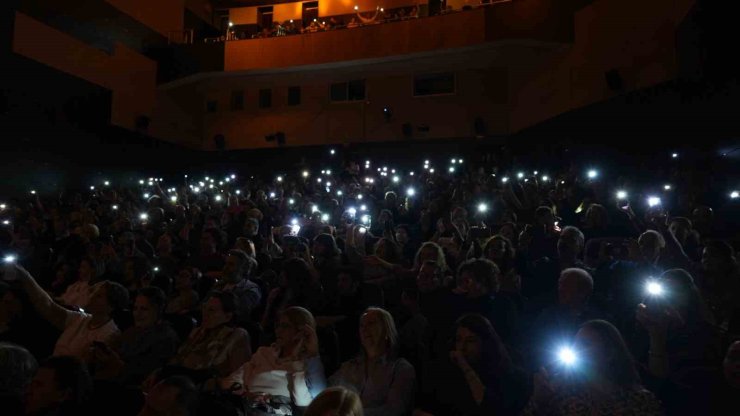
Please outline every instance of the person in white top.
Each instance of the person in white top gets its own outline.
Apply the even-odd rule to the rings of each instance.
[[[119,284],[107,281],[96,286],[87,303],[84,311],[74,311],[68,310],[59,305],[41,288],[28,271],[14,263],[17,276],[34,307],[41,316],[62,332],[53,351],[53,356],[71,355],[87,361],[95,343],[112,344],[121,333],[112,318],[113,311],[127,307],[129,300],[128,291]]]
[[[59,297],[59,301],[65,305],[78,307],[86,305],[94,288],[91,284],[91,282],[97,275],[94,262],[90,259],[81,259],[78,270],[78,280],[67,288],[63,294]]]
[[[300,307],[290,307],[279,313],[276,328],[276,342],[272,346],[259,348],[249,361],[243,367],[243,378],[244,394],[250,402],[255,402],[288,405],[292,407],[306,407],[326,386],[324,370],[319,354],[315,319],[309,311]]]

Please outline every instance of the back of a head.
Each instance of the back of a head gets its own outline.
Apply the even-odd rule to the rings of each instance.
[[[458,277],[463,275],[465,273],[469,273],[476,282],[488,288],[489,293],[494,293],[498,292],[500,283],[500,271],[497,265],[492,261],[485,259],[472,259],[463,263],[458,269]]]
[[[603,347],[607,349],[604,353],[609,359],[603,375],[607,377],[610,381],[624,388],[635,387],[640,384],[640,378],[633,358],[619,330],[612,324],[603,320],[592,320],[583,324],[580,328],[591,331],[596,334],[601,341]]]
[[[105,281],[107,299],[113,310],[122,310],[128,307],[130,299],[128,290],[125,287],[118,283],[110,281]]]
[[[589,296],[593,293],[594,282],[592,277],[589,272],[581,268],[569,268],[562,271],[560,275],[560,279],[568,279],[573,281],[575,286],[579,292],[583,295]]]
[[[328,415],[337,416],[363,416],[363,410],[361,401],[358,395],[351,390],[341,387],[332,387],[326,389],[316,397],[305,411],[304,416],[324,416]]]
[[[322,233],[315,237],[314,242],[320,244],[327,249],[326,257],[332,257],[341,253],[337,245],[335,238],[330,234],[326,233]]]
[[[31,353],[24,348],[15,344],[5,343],[0,343],[0,396],[21,396],[33,378],[37,368],[37,364],[36,360]]]

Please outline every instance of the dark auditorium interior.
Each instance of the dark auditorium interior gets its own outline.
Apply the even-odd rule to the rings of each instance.
[[[0,281],[0,414],[31,416],[609,416],[740,415],[740,61],[740,21],[727,0],[6,0],[0,4]]]

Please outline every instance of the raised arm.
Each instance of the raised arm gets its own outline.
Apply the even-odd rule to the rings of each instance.
[[[18,279],[29,298],[31,303],[39,314],[59,330],[64,330],[66,319],[70,312],[59,305],[42,289],[26,269],[19,265],[13,264],[12,266],[16,268]]]

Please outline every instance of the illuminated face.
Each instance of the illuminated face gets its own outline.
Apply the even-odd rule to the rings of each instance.
[[[403,228],[398,228],[395,235],[397,241],[402,244],[408,243],[409,240],[409,236],[407,230]]]

